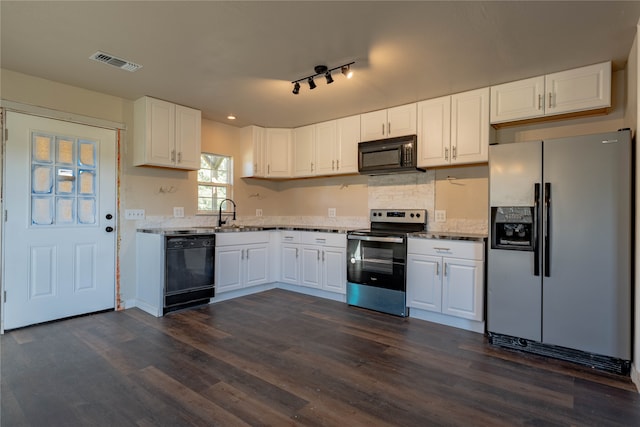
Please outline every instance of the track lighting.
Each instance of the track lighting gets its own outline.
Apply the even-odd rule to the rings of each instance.
[[[327,84],[329,84],[333,83],[334,80],[333,79],[330,72],[327,72],[325,75],[326,80]]]
[[[353,71],[351,71],[350,66],[352,64],[346,64],[341,67],[341,71],[343,75],[345,75],[347,79],[351,79],[353,76]]]
[[[310,90],[315,89],[317,85],[314,80],[315,77],[323,75],[325,77],[327,84],[331,84],[334,80],[332,76],[331,72],[337,70],[341,70],[341,73],[350,79],[352,77],[353,73],[349,67],[356,62],[352,62],[329,69],[326,65],[318,65],[314,67],[315,74],[297,80],[291,81],[294,86],[292,93],[296,95],[299,94],[300,88],[300,82],[307,80]]]

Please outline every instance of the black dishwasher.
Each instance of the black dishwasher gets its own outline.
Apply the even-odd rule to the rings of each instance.
[[[210,298],[215,297],[215,273],[214,269],[215,259],[215,234],[205,235],[167,235],[165,243],[165,281],[163,313],[197,305],[209,303]]]

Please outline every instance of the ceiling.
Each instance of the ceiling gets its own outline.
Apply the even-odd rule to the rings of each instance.
[[[294,1],[288,2],[266,1],[4,1],[0,1],[0,58],[2,68],[132,100],[147,95],[200,109],[205,118],[237,126],[294,127],[600,62],[612,59],[615,70],[625,67],[640,16],[640,1],[501,1],[406,1]],[[323,64],[331,68],[353,61],[355,74],[351,81],[336,73],[333,84],[329,85],[320,77],[313,92],[304,82],[298,95],[292,94],[292,81],[314,74],[314,66]],[[142,65],[141,69],[132,73],[88,59],[98,50]],[[238,116],[234,123],[226,119],[229,113]]]

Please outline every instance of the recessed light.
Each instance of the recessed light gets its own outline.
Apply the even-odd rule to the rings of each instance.
[[[235,120],[236,118],[236,116],[232,115],[228,115],[227,118],[229,120]]]

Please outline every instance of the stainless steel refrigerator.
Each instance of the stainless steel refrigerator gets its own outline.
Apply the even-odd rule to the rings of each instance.
[[[632,195],[632,154],[630,130],[616,132],[531,142],[494,145],[490,147],[490,221],[487,284],[487,327],[492,344],[538,353],[621,373],[628,373],[631,356],[631,270],[633,238]]]

